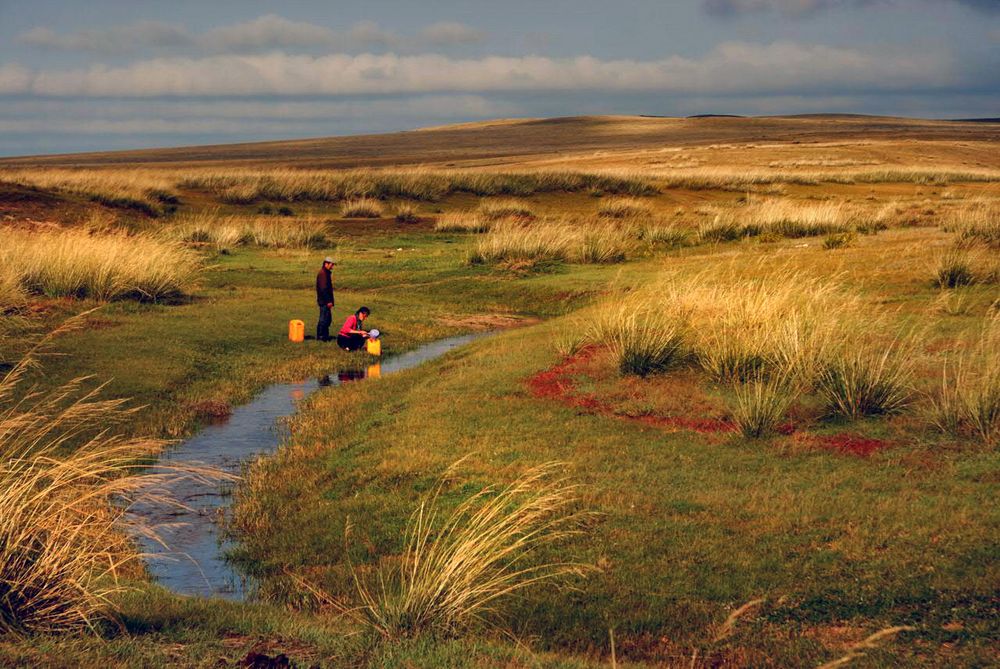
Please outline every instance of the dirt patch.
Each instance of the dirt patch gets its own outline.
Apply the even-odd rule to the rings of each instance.
[[[814,445],[826,450],[862,457],[867,457],[879,451],[892,447],[894,443],[884,440],[865,437],[861,435],[844,433],[827,436],[812,437],[808,440]]]
[[[438,318],[437,322],[444,327],[455,328],[466,328],[476,331],[484,331],[530,325],[540,322],[536,319],[502,314],[479,314],[469,316],[449,318]]]
[[[542,399],[553,401],[578,409],[585,413],[608,416],[622,420],[626,420],[662,429],[691,431],[705,434],[731,432],[736,429],[731,421],[721,418],[709,418],[645,413],[632,415],[619,412],[614,406],[592,394],[577,394],[572,375],[581,372],[600,350],[594,346],[588,346],[567,357],[552,367],[528,378],[527,384],[533,396]]]

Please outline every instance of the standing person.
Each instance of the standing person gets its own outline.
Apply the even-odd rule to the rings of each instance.
[[[369,333],[363,329],[363,321],[367,318],[370,313],[370,309],[366,306],[362,306],[352,315],[347,318],[338,334],[337,341],[339,346],[344,349],[350,351],[358,350],[364,346],[365,340],[369,337]]]
[[[334,305],[334,295],[332,281],[332,267],[334,263],[331,257],[326,257],[316,277],[316,285],[317,303],[319,307],[319,318],[316,330],[316,339],[320,341],[330,341],[330,327],[332,323],[332,309]]]

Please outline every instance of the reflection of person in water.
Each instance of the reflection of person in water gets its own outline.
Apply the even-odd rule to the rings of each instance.
[[[363,329],[363,323],[370,313],[370,309],[365,306],[361,306],[355,313],[346,319],[338,335],[337,340],[339,346],[344,349],[350,351],[358,350],[364,346],[366,340],[369,336],[368,332]]]

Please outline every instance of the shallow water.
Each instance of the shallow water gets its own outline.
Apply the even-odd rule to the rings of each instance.
[[[230,501],[226,484],[184,478],[172,483],[163,490],[167,497],[190,508],[185,510],[167,502],[135,505],[131,511],[165,543],[166,547],[145,536],[136,537],[141,549],[150,556],[147,560],[148,569],[160,584],[176,593],[241,600],[247,596],[247,582],[223,557],[232,544],[222,540],[219,523]],[[366,359],[376,362],[365,369],[339,370],[315,380],[269,385],[251,402],[235,409],[227,419],[205,427],[195,435],[164,454],[153,471],[174,463],[198,463],[235,473],[239,472],[242,463],[258,455],[274,452],[287,434],[283,419],[295,412],[297,402],[321,388],[409,369],[487,334],[477,333],[438,340],[397,356]]]

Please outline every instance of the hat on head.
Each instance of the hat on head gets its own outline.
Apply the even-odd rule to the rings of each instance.
[[[334,264],[334,260],[330,257],[328,256],[324,258],[323,262],[326,263]]]

